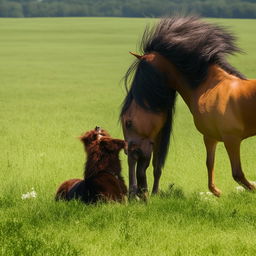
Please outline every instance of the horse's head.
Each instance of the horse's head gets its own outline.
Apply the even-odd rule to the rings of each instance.
[[[128,109],[121,117],[121,121],[124,137],[128,147],[126,150],[126,154],[129,154],[129,156],[137,160],[140,158],[147,158],[151,155],[155,141],[166,120],[166,113],[157,113],[151,112],[146,110],[141,107],[133,100],[130,105]]]
[[[137,193],[146,194],[142,191],[147,188],[145,172],[149,164],[152,153],[153,152],[154,157],[153,161],[159,171],[164,164],[168,149],[172,127],[172,118],[176,95],[176,91],[168,87],[168,76],[165,75],[163,62],[158,62],[155,54],[148,54],[141,56],[134,54],[137,59],[135,63],[129,68],[125,76],[125,84],[128,92],[122,107],[120,117],[122,124],[124,136],[128,146],[129,184],[129,188],[130,194]],[[128,90],[128,83],[132,77],[132,84]],[[136,176],[135,174],[135,166],[137,165]],[[137,188],[136,181],[138,181],[138,191]]]
[[[132,197],[136,194],[138,194],[143,198],[147,196],[147,191],[143,191],[144,188],[146,188],[145,172],[150,162],[151,157],[153,150],[155,155],[155,151],[158,146],[155,147],[155,145],[159,145],[159,140],[161,140],[161,132],[166,122],[166,118],[167,116],[165,112],[157,113],[152,112],[144,109],[137,104],[133,99],[130,105],[125,112],[121,114],[120,118],[122,126],[124,136],[126,143],[128,146],[126,152],[128,156],[129,174],[129,192]],[[138,182],[138,188],[137,185],[137,180]],[[137,165],[137,170],[135,170]]]

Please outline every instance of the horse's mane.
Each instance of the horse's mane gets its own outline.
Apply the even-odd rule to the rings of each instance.
[[[121,108],[120,118],[124,115],[129,108],[133,100],[139,105],[147,111],[158,112],[166,112],[167,116],[166,122],[162,129],[161,134],[160,143],[161,147],[159,148],[158,155],[158,159],[161,166],[163,166],[168,152],[171,130],[172,132],[172,125],[175,101],[176,99],[176,91],[169,88],[166,83],[166,77],[145,60],[136,61],[128,70],[125,76],[125,82],[127,90],[127,95],[123,102],[122,109]],[[131,86],[129,90],[127,85],[130,77],[133,72],[135,72]]]
[[[174,16],[176,17],[165,18],[161,19],[158,24],[157,24],[151,28],[148,26],[145,31],[141,41],[141,46],[143,54],[146,54],[154,51],[164,56],[172,63],[173,63],[185,78],[187,83],[193,88],[197,87],[206,78],[209,66],[216,63],[218,65],[227,72],[242,79],[246,77],[228,63],[226,59],[227,55],[232,55],[241,51],[235,44],[236,39],[234,35],[225,28],[217,25],[210,24],[195,16],[188,16],[184,17]]]

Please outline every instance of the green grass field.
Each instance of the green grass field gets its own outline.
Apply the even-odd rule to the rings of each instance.
[[[91,18],[71,18],[53,19],[0,19],[0,153],[0,251],[1,255],[162,255],[256,255],[256,194],[247,192],[237,193],[236,189],[238,185],[233,181],[228,159],[223,145],[219,144],[216,159],[216,184],[223,192],[223,197],[204,199],[198,193],[207,191],[207,174],[205,164],[205,152],[201,135],[195,129],[191,115],[179,97],[177,104],[175,122],[170,151],[161,181],[162,196],[152,197],[147,205],[139,202],[132,202],[126,205],[113,204],[86,206],[78,202],[64,202],[56,203],[53,199],[57,186],[64,180],[82,176],[85,157],[82,145],[76,137],[98,125],[107,129],[113,137],[122,138],[122,133],[118,118],[120,106],[125,93],[121,79],[133,59],[127,52],[137,50],[138,40],[146,24],[154,20],[147,19]],[[256,57],[255,51],[256,39],[255,32],[256,20],[211,20],[230,27],[238,37],[238,44],[247,54],[232,57],[229,61],[250,78],[256,77],[255,61]],[[256,138],[250,138],[242,144],[242,158],[244,170],[249,180],[256,180]],[[22,195],[34,187],[38,197],[25,200],[20,199]],[[126,157],[121,153],[124,178],[128,181]],[[152,167],[147,172],[150,188],[152,185]],[[173,190],[167,189],[174,182]]]

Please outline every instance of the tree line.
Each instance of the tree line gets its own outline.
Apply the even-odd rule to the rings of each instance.
[[[156,17],[178,13],[198,14],[204,17],[242,18],[256,18],[256,0],[0,0],[0,17],[84,17],[88,16],[127,17]]]

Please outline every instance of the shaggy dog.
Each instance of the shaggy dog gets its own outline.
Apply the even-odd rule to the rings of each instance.
[[[119,158],[119,154],[120,150],[125,148],[125,143],[123,140],[111,138],[109,134],[105,131],[97,127],[95,129],[85,133],[80,139],[84,146],[85,151],[87,154],[87,160],[85,166],[84,179],[70,179],[61,184],[57,191],[55,198],[57,200],[66,200],[79,199],[85,203],[94,203],[98,201],[116,201],[121,202],[125,200],[127,193],[127,189],[122,176],[121,175],[121,166]]]

